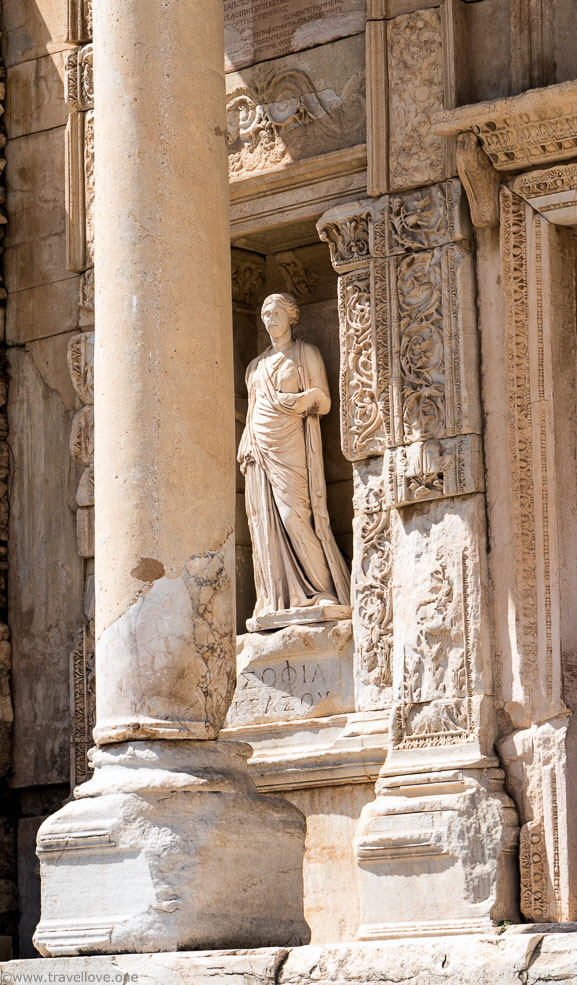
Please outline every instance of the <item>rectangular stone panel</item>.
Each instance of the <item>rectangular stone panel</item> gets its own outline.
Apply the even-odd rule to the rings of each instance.
[[[336,39],[363,32],[365,17],[365,0],[224,0],[225,44],[225,63],[227,71],[243,68],[254,63],[275,58],[321,45]]]
[[[10,503],[9,564],[9,617],[13,651],[12,678],[15,725],[13,736],[13,784],[18,787],[67,782],[69,777],[70,739],[69,664],[83,616],[83,564],[77,553],[74,506],[79,470],[70,458],[69,439],[75,396],[66,360],[67,335],[8,349],[10,379],[9,414],[11,425],[9,440],[13,464]]]
[[[44,0],[40,3],[27,0],[4,0],[2,7],[3,35],[3,55],[6,65],[10,66],[44,56],[58,49],[65,50],[68,37],[68,0]]]
[[[387,50],[389,102],[389,188],[393,190],[438,181],[448,176],[446,172],[444,141],[433,133],[431,126],[431,116],[444,108],[444,84],[443,39],[440,9],[428,9],[400,16],[390,21],[387,30]]]
[[[374,262],[374,300],[378,330],[376,358],[377,386],[389,447],[481,431],[481,417],[478,388],[478,352],[473,265],[470,249],[457,243],[396,258]]]
[[[485,718],[482,696],[491,692],[491,642],[489,633],[487,572],[483,554],[485,539],[485,506],[482,494],[436,503],[426,503],[412,509],[409,513],[392,511],[394,642],[394,712],[392,730],[393,749],[411,752],[419,759],[419,751],[436,747],[479,745],[490,755],[494,737]]]
[[[4,122],[10,139],[14,139],[20,136],[65,125],[67,117],[67,111],[64,99],[64,74],[65,52],[57,52],[51,55],[25,62],[8,69],[6,83],[6,94]]]
[[[29,135],[10,141],[6,149],[6,178],[8,219],[4,260],[6,285],[9,293],[61,280],[66,276],[65,197],[65,127],[59,127]]]
[[[272,633],[249,633],[239,637],[237,647],[237,689],[227,719],[227,725],[234,727],[251,724],[322,717],[354,710],[352,668],[352,633],[350,620],[342,621],[287,627]]]
[[[8,344],[21,344],[32,340],[65,333],[76,329],[78,322],[79,277],[68,272],[65,279],[16,292],[10,294],[6,310],[6,336]]]
[[[276,59],[227,76],[227,117],[230,178],[245,178],[292,163],[363,143],[365,139],[364,38],[359,35],[301,53],[296,67],[292,57]]]

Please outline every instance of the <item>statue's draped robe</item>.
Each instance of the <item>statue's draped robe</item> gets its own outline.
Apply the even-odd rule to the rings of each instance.
[[[300,340],[295,340],[280,353],[270,347],[249,365],[246,376],[249,399],[246,427],[239,447],[238,460],[246,463],[246,507],[253,548],[254,573],[257,597],[254,615],[259,616],[326,601],[350,605],[350,580],[348,570],[332,534],[327,508],[319,415],[304,416],[282,404],[282,395],[317,388],[329,398],[327,378],[321,355],[316,347]]]

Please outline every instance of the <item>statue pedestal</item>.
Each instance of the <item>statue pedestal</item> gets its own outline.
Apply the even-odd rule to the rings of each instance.
[[[351,607],[332,603],[306,607],[296,607],[272,614],[253,617],[247,620],[247,628],[250,633],[261,632],[280,629],[288,626],[307,625],[339,620],[351,620],[352,611]]]
[[[42,880],[42,917],[33,941],[43,956],[97,954],[299,944],[310,937],[302,912],[302,863],[305,823],[300,811],[282,799],[260,796],[245,770],[250,748],[247,744],[216,741],[165,741],[124,743],[93,751],[94,777],[76,790],[76,798],[42,824],[37,838]]]
[[[285,627],[274,633],[248,633],[237,638],[237,689],[225,723],[230,727],[340,715],[354,711],[352,626],[350,620],[340,620],[302,626]]]

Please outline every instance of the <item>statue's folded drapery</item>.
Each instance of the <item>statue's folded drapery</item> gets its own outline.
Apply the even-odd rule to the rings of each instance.
[[[239,448],[238,458],[245,472],[247,513],[253,547],[254,572],[257,597],[254,615],[258,616],[324,601],[350,605],[350,582],[348,570],[332,534],[327,508],[319,414],[328,412],[330,400],[324,364],[317,347],[295,339],[281,352],[270,347],[248,366],[246,377],[249,400],[246,426]],[[319,390],[319,406],[303,411],[294,395],[311,390]]]

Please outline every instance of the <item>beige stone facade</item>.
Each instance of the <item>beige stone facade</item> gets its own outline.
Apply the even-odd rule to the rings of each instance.
[[[412,979],[420,985],[577,981],[577,743],[576,738],[577,556],[577,7],[573,0],[91,0],[2,0],[4,234],[0,379],[0,774],[0,982],[42,967],[44,974],[130,974],[164,985],[224,975],[287,984]],[[307,479],[337,555],[351,572],[350,600],[338,590],[260,611],[253,558],[278,582],[275,557],[304,556],[285,523],[282,551],[262,536],[259,498],[234,459],[256,397],[246,368],[270,343],[260,313],[264,299],[291,295],[300,311],[290,372],[303,374],[303,351],[326,370],[326,386],[298,414],[315,417],[315,466],[307,444]],[[292,400],[287,366],[272,358],[273,390]],[[284,474],[268,487],[267,524]],[[306,421],[294,440],[312,441]]]

